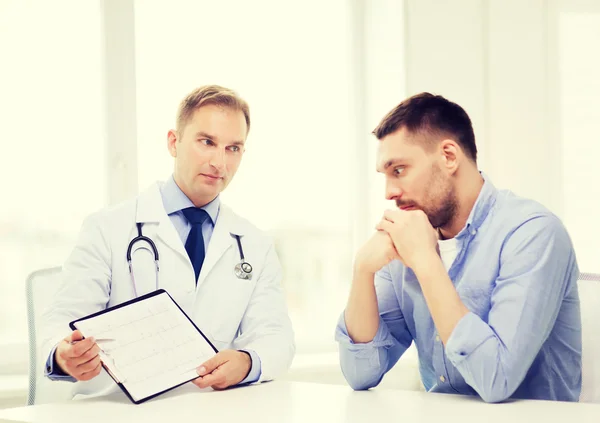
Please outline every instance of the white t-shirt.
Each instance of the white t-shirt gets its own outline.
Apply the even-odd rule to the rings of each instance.
[[[453,263],[458,253],[458,242],[453,238],[445,240],[438,240],[439,249],[442,260],[447,272],[449,270]]]

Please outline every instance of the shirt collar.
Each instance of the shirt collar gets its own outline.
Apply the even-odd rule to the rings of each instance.
[[[189,207],[195,207],[191,200],[187,197],[174,180],[173,174],[161,187],[161,195],[164,207],[168,216]],[[220,206],[220,199],[218,195],[214,200],[202,207],[208,214],[214,226],[218,217]]]
[[[457,239],[467,233],[474,235],[485,220],[494,204],[496,200],[498,191],[492,183],[488,176],[483,172],[480,173],[484,181],[483,185],[476,201],[470,213],[465,226],[457,235]]]

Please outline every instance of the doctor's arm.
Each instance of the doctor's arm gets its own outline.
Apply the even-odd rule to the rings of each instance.
[[[62,285],[41,318],[40,339],[39,345],[44,362],[46,375],[52,379],[75,381],[65,371],[81,380],[96,376],[99,372],[97,360],[97,348],[92,348],[85,343],[73,345],[69,342],[80,339],[76,332],[70,332],[68,322],[105,308],[109,298],[111,273],[110,266],[110,248],[101,228],[97,213],[85,219],[73,250],[63,266],[61,273]]]
[[[252,357],[252,367],[245,382],[259,382],[271,380],[286,372],[290,367],[295,351],[294,335],[285,300],[282,284],[282,268],[272,243],[267,252],[262,270],[257,277],[257,281],[249,303],[240,325],[240,333],[233,343],[233,349],[245,351]]]

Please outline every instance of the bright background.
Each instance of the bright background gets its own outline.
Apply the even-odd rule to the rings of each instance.
[[[153,182],[170,176],[172,163],[166,149],[166,132],[173,126],[177,104],[192,88],[213,82],[236,89],[250,104],[253,124],[242,166],[222,199],[275,238],[285,272],[284,284],[297,337],[298,359],[335,360],[334,327],[346,301],[354,252],[365,241],[385,206],[382,180],[374,171],[374,141],[369,134],[380,118],[403,98],[421,91],[437,92],[462,105],[473,119],[480,153],[480,166],[498,186],[541,201],[563,219],[574,241],[581,271],[600,272],[597,213],[600,195],[595,169],[600,152],[600,48],[600,2],[589,0],[459,0],[444,2],[432,0],[227,1],[57,0],[0,0],[0,105],[2,205],[0,209],[0,407],[4,380],[25,380],[27,357],[24,285],[27,275],[38,268],[60,265],[70,251],[84,217],[102,207],[130,197]]]

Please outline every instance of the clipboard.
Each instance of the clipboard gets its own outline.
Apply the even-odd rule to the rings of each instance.
[[[219,351],[181,308],[165,289],[160,289],[139,297],[70,322],[69,325],[72,330],[79,330],[84,337],[112,338],[115,343],[99,345],[102,366],[133,404],[139,404],[178,387],[198,377],[194,369]]]

